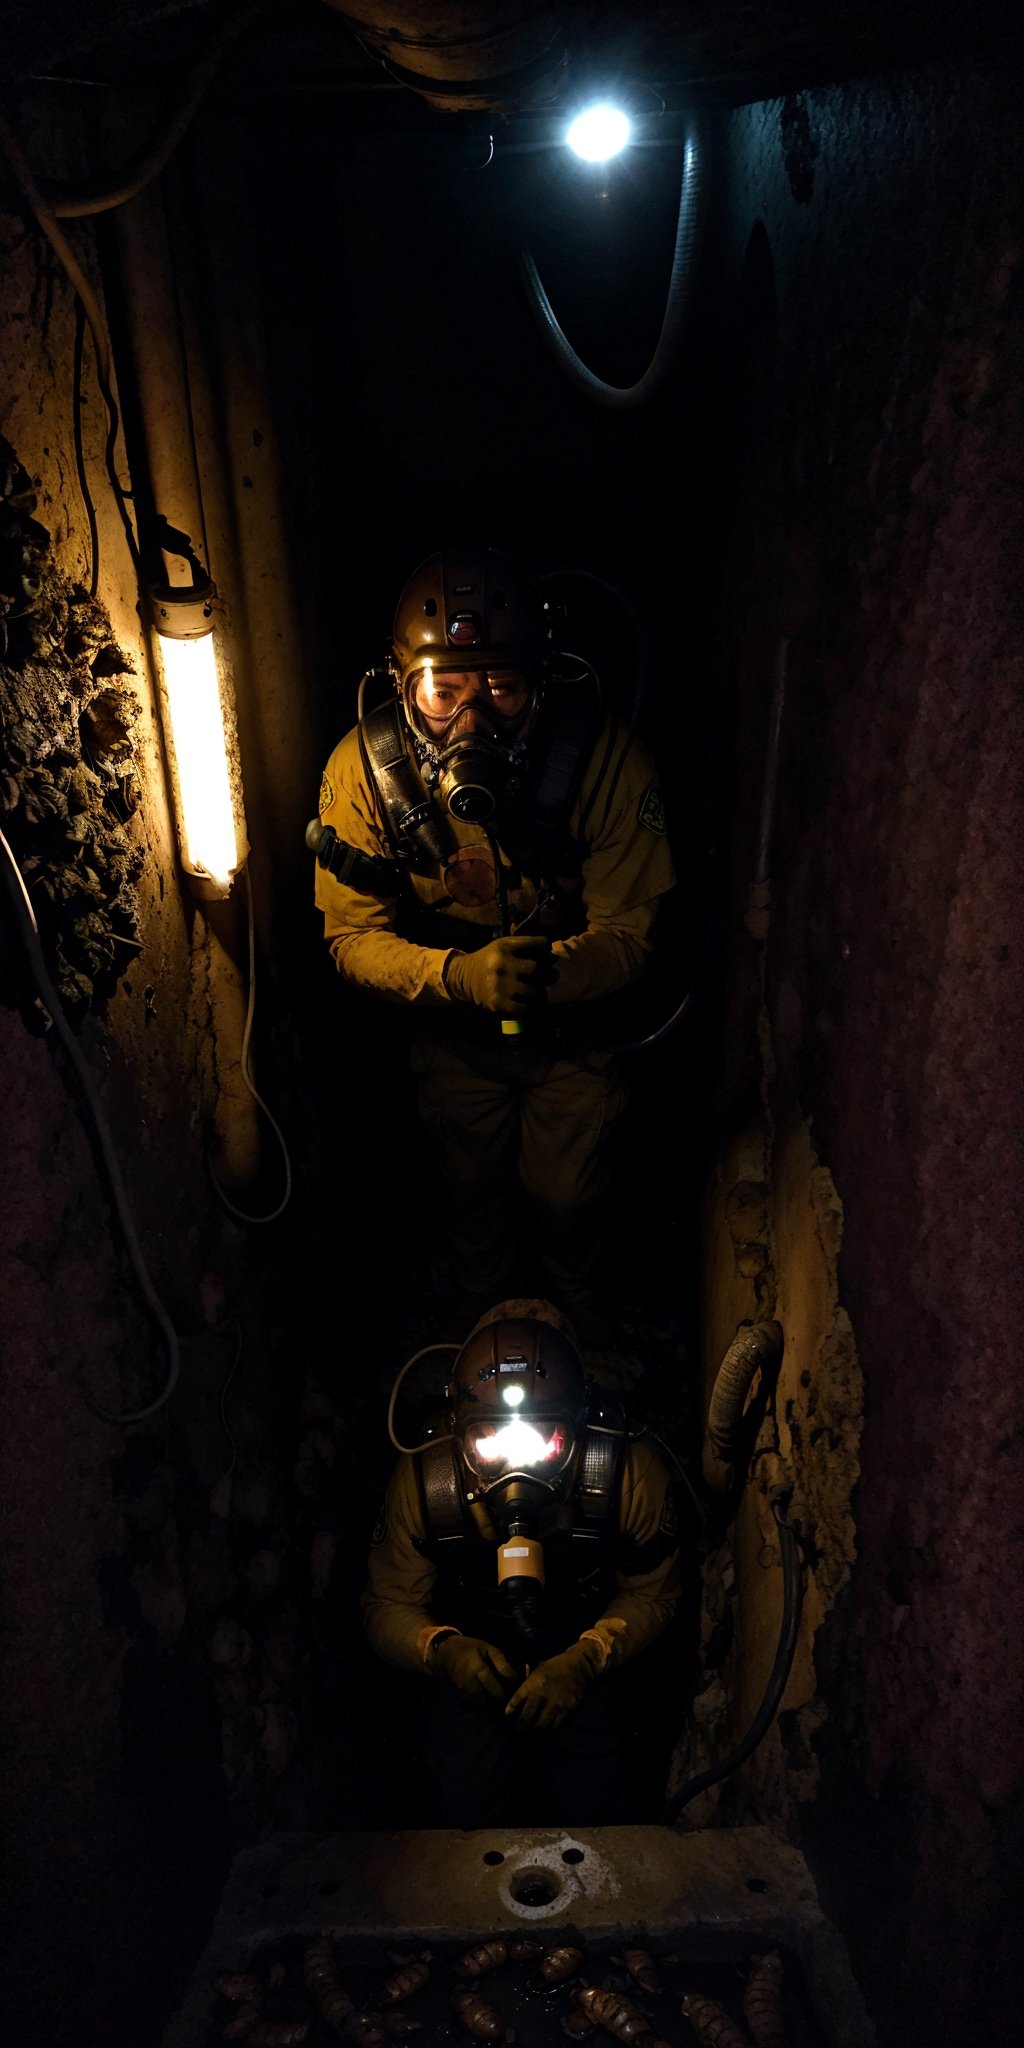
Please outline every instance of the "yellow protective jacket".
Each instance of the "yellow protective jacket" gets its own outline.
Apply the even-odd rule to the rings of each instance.
[[[531,920],[528,930],[550,933],[557,979],[548,992],[548,1001],[559,1005],[589,1002],[624,988],[639,975],[650,952],[659,901],[676,882],[658,776],[650,752],[616,719],[607,719],[593,744],[561,838],[577,846],[573,872],[553,875],[552,904]],[[471,951],[495,935],[495,904],[469,908],[454,902],[445,884],[443,863],[410,875],[404,885],[415,894],[418,930],[436,914],[440,938],[436,945],[403,935],[400,896],[363,894],[317,866],[315,899],[324,916],[325,938],[339,971],[349,982],[395,1002],[466,1009],[444,987],[443,969],[453,950]],[[352,729],[330,755],[321,786],[320,817],[343,843],[375,856],[390,853],[384,816],[361,756],[357,727]],[[538,907],[538,882],[499,846],[513,928]],[[481,827],[452,821],[452,834],[461,847],[482,843]],[[462,947],[452,939],[452,923],[467,934]]]
[[[667,1468],[652,1442],[642,1436],[625,1444],[615,1504],[612,1583],[605,1605],[579,1633],[597,1643],[604,1669],[616,1667],[641,1652],[665,1630],[677,1609],[680,1596],[680,1565],[675,1507]],[[430,1642],[440,1629],[452,1626],[451,1616],[438,1609],[439,1572],[432,1556],[414,1453],[401,1457],[392,1475],[369,1558],[367,1582],[360,1602],[364,1624],[371,1646],[388,1663],[411,1670],[423,1670]],[[475,1524],[481,1535],[495,1546],[495,1583],[499,1532],[487,1517]],[[562,1527],[571,1519],[571,1506],[562,1511]]]

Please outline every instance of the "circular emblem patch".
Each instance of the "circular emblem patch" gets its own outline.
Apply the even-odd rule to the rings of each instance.
[[[452,899],[463,906],[481,907],[496,900],[497,878],[493,856],[489,847],[484,844],[460,847],[453,853],[444,871],[445,884]]]
[[[319,799],[319,814],[322,818],[335,800],[335,793],[329,777],[324,773],[321,784]]]
[[[651,832],[662,835],[666,832],[666,817],[663,796],[660,788],[653,784],[646,792],[639,806],[638,822]]]

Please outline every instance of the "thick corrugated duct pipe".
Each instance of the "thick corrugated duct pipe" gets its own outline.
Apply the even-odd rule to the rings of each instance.
[[[353,10],[338,0],[326,1],[347,23],[364,49],[379,61],[395,83],[410,88],[440,111],[518,110],[549,102],[561,81],[567,64],[565,15],[573,10],[502,0],[400,0],[364,0]]]
[[[783,1345],[783,1330],[778,1322],[767,1321],[741,1327],[723,1357],[712,1391],[705,1431],[703,1454],[703,1474],[706,1485],[717,1493],[728,1492],[733,1486],[740,1450],[740,1429],[748,1394],[758,1371],[780,1355]]]
[[[667,380],[676,363],[691,304],[700,238],[705,212],[707,141],[705,117],[692,112],[687,116],[683,146],[679,211],[667,298],[658,339],[649,366],[633,385],[622,387],[606,383],[584,364],[561,328],[529,251],[521,253],[520,269],[537,325],[556,360],[581,392],[595,402],[611,407],[630,408],[649,401]]]

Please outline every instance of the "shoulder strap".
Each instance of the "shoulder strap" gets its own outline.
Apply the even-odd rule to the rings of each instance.
[[[523,862],[546,860],[564,833],[603,716],[590,678],[558,677],[549,684],[528,750],[532,763],[523,810],[516,817],[511,833],[502,832],[503,844],[514,838],[514,851]]]
[[[446,852],[437,815],[407,744],[405,727],[398,702],[393,699],[378,706],[365,715],[358,728],[360,748],[365,771],[374,788],[384,816],[390,849],[395,858],[415,866],[418,859],[433,862],[444,859]]]
[[[429,1542],[449,1542],[462,1539],[464,1532],[463,1502],[456,1471],[453,1444],[449,1437],[428,1446],[415,1456],[427,1538]]]

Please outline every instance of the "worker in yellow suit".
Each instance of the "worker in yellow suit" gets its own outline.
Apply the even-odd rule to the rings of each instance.
[[[383,1660],[423,1680],[414,1710],[437,1825],[462,1827],[517,1823],[603,1825],[622,1820],[630,1794],[632,1733],[645,1667],[642,1657],[675,1618],[681,1590],[677,1518],[669,1471],[652,1439],[587,1380],[572,1325],[548,1301],[526,1298],[498,1303],[482,1317],[455,1357],[441,1433],[406,1451],[394,1469],[371,1549],[361,1611],[370,1645]]]
[[[465,546],[436,552],[412,574],[398,602],[388,667],[391,690],[334,748],[323,777],[318,815],[307,836],[317,855],[316,894],[332,959],[348,983],[410,1009],[414,1025],[411,1052],[420,1115],[435,1144],[451,1258],[452,1296],[463,1328],[474,1312],[524,1283],[513,1217],[517,1179],[533,1217],[546,1290],[572,1318],[584,1343],[608,1341],[608,1302],[601,1283],[607,1260],[611,1137],[626,1100],[615,1045],[621,1029],[616,1000],[648,964],[660,905],[676,881],[658,772],[646,747],[604,706],[593,669],[556,649],[547,608],[535,580],[512,558],[489,547]]]

